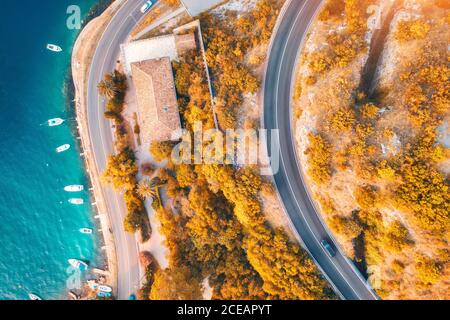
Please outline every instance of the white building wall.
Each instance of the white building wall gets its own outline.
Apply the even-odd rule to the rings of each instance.
[[[175,36],[172,34],[155,38],[136,41],[124,44],[121,45],[121,51],[124,64],[125,72],[127,76],[131,76],[131,64],[134,63],[159,58],[168,57],[172,60],[177,60],[178,56],[176,47]]]

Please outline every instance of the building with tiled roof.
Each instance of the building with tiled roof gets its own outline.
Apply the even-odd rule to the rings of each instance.
[[[181,124],[176,94],[173,72],[171,62],[169,57],[149,60],[138,62],[131,64],[132,78],[135,87],[137,100],[139,124],[140,124],[141,139],[147,142],[156,141],[177,140],[181,135]]]

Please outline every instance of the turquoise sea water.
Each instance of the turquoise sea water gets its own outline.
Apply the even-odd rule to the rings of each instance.
[[[70,61],[71,48],[78,31],[66,29],[66,10],[69,5],[79,5],[84,16],[96,0],[51,0],[31,1],[2,0],[0,15],[0,250],[0,299],[28,299],[28,293],[33,292],[45,299],[66,298],[67,258],[78,258],[89,262],[94,266],[101,266],[102,260],[98,242],[98,235],[81,235],[78,230],[83,227],[98,229],[94,221],[88,193],[70,194],[64,192],[63,186],[73,184],[88,185],[73,130],[75,123],[71,121],[59,127],[51,128],[40,125],[48,119],[56,117],[67,119],[73,116],[64,96],[63,84]],[[58,54],[45,50],[46,43],[56,43],[64,49],[63,53]],[[66,202],[72,196],[85,198],[86,205],[76,207]],[[66,143],[72,144],[72,148],[65,153],[57,154],[54,148]]]

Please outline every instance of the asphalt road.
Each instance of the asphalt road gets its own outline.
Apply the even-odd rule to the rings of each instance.
[[[102,79],[103,75],[114,70],[120,51],[120,44],[124,43],[135,25],[142,16],[139,9],[145,1],[135,0],[128,0],[117,12],[109,24],[98,44],[91,67],[88,88],[88,112],[89,132],[96,164],[100,174],[106,169],[107,157],[114,153],[113,142],[113,134],[110,121],[106,120],[103,115],[105,108],[105,100],[98,95],[97,85]],[[126,215],[126,209],[122,196],[109,187],[104,187],[104,192],[111,220],[117,253],[118,265],[118,299],[127,300],[131,294],[136,292],[140,285],[139,252],[137,238],[125,232],[123,226],[123,221]]]
[[[372,300],[378,298],[373,292],[351,262],[343,255],[327,229],[322,222],[320,215],[311,199],[300,168],[299,169],[292,132],[290,107],[291,105],[296,62],[310,24],[313,20],[322,2],[321,0],[292,0],[280,23],[272,44],[272,48],[269,54],[269,58],[264,86],[264,122],[266,129],[279,129],[280,150],[281,154],[279,171],[274,175],[275,182],[283,203],[294,228],[305,246],[335,290],[343,299],[358,300]],[[321,244],[322,239],[327,239],[337,250],[337,255],[333,258],[329,256]],[[269,155],[271,146],[270,138],[268,138]]]

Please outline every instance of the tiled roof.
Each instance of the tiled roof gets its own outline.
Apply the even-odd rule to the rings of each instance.
[[[139,115],[142,139],[148,141],[159,140],[157,141],[171,140],[173,133],[179,131],[181,128],[180,118],[171,63],[169,57],[150,60],[134,63],[131,65],[133,81],[136,89],[137,102]]]

